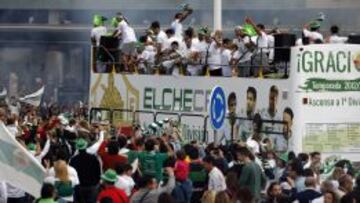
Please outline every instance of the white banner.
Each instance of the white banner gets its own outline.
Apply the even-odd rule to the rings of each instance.
[[[292,93],[289,90],[290,84],[289,79],[284,79],[274,80],[270,79],[230,78],[192,77],[181,76],[177,77],[173,76],[106,74],[92,74],[90,93],[90,106],[95,107],[143,110],[178,113],[198,114],[206,116],[211,90],[216,84],[225,90],[225,96],[228,100],[230,93],[234,92],[236,99],[236,104],[235,111],[237,116],[247,117],[247,111],[251,112],[251,114],[260,113],[264,119],[279,120],[283,120],[283,111],[289,102]],[[195,117],[187,116],[182,118],[181,122],[184,135],[187,140],[197,139],[203,141],[204,139],[204,119],[200,117]],[[267,111],[270,105],[269,96],[271,86],[275,86],[278,91],[278,95],[274,105],[275,113],[274,118],[268,118]],[[148,124],[152,122],[153,116],[144,114],[140,114],[140,121],[144,124]],[[208,119],[207,128],[209,135],[206,139],[207,143],[214,140],[213,133]],[[246,126],[251,125],[250,120],[241,128],[245,130],[235,135],[235,139],[238,139],[246,133]],[[132,114],[123,113],[120,117],[124,120],[128,120],[130,126]],[[229,131],[230,127],[229,120],[225,121],[224,131]],[[158,118],[171,117],[170,115],[159,114]],[[282,127],[278,126],[277,131],[282,131]],[[229,135],[225,139],[230,140]],[[231,132],[226,132],[222,134],[228,134]]]
[[[343,45],[314,45],[292,48],[291,69],[293,72],[294,81],[292,85],[293,91],[296,92],[293,104],[295,113],[299,120],[294,129],[297,136],[297,143],[302,143],[302,149],[305,151],[317,151],[333,153],[356,153],[360,152],[360,121],[359,117],[360,113],[360,45],[353,45],[345,44]]]
[[[15,139],[8,131],[5,125],[0,121],[0,180],[5,181],[15,186],[36,197],[39,197],[42,184],[43,180],[45,176],[45,171],[43,167],[37,161],[23,146],[18,143]]]
[[[21,98],[19,98],[20,101],[25,103],[30,104],[37,107],[38,106],[40,105],[43,93],[44,93],[45,87],[45,86],[41,87],[40,89],[33,93],[25,96]]]

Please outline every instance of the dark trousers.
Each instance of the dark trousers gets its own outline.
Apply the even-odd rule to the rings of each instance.
[[[218,69],[208,71],[210,72],[210,76],[222,76],[222,68],[218,68]]]
[[[94,203],[96,202],[96,198],[98,194],[99,190],[99,187],[97,186],[76,186],[75,189],[75,202],[80,203]]]
[[[22,198],[9,198],[7,199],[7,203],[31,203],[31,201],[29,199],[25,197],[20,197]]]

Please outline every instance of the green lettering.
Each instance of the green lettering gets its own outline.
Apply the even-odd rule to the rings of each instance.
[[[344,52],[340,51],[339,51],[336,56],[337,66],[337,70],[342,73],[343,72],[345,72],[347,68],[347,63],[342,63],[343,60],[344,62],[346,58],[346,54]]]
[[[176,111],[181,111],[182,109],[182,100],[183,102],[182,95],[183,93],[181,89],[180,88],[179,93],[181,94],[177,95],[177,92],[175,88],[173,90],[173,110]]]
[[[153,88],[153,97],[154,95],[153,100],[153,108],[156,109],[160,109],[161,105],[162,104],[156,104],[156,88]]]
[[[200,95],[204,95],[204,91],[202,90],[196,90],[194,91],[193,104],[193,110],[198,112],[202,112],[204,111],[204,107],[198,106],[197,105],[197,99],[198,97],[196,96]]]
[[[172,89],[170,88],[164,88],[163,92],[162,93],[162,100],[163,110],[170,110],[171,108],[171,104],[167,104],[169,105],[165,104],[167,103],[166,96],[164,95],[169,94],[173,93],[172,92]]]
[[[318,51],[315,51],[315,55],[314,59],[315,69],[314,71],[316,74],[319,70],[320,72],[319,67],[321,70],[321,72],[324,72],[323,63],[324,56],[322,52]]]
[[[153,93],[152,88],[148,87],[145,87],[144,90],[144,100],[143,105],[144,103],[144,109],[152,109],[151,101],[153,96],[152,93]]]
[[[311,60],[309,60],[313,58],[313,57],[311,52],[309,51],[304,51],[304,53],[302,55],[302,66],[303,70],[305,73],[310,72],[314,71],[313,70],[313,64]],[[308,54],[308,58],[307,56]]]
[[[351,72],[351,68],[352,60],[351,53],[352,52],[348,51],[348,55],[347,60],[348,58],[348,64],[347,65],[348,69],[347,72],[350,73]]]
[[[192,106],[192,96],[193,90],[191,89],[185,89],[184,92],[184,98],[183,96],[184,101],[183,102],[184,106],[183,110],[186,111],[191,111],[192,107],[191,104]]]
[[[329,52],[327,63],[327,71],[325,72],[330,72],[331,70],[329,69],[332,69],[332,72],[336,72],[336,68],[337,70],[333,54],[332,52]]]
[[[211,90],[207,90],[205,96],[206,100],[205,98],[205,102],[206,112],[208,112],[209,98],[211,94]]]

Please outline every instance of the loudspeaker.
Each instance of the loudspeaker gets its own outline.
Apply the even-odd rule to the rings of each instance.
[[[290,60],[290,48],[295,45],[296,37],[296,35],[294,34],[280,33],[282,34],[278,34],[274,35],[275,39],[275,49],[274,62],[289,62]]]
[[[118,54],[119,39],[115,37],[109,36],[102,36],[100,39],[100,47],[98,47],[98,56],[100,60],[100,61],[107,62],[112,61],[111,57],[112,58],[116,59]]]
[[[360,44],[360,35],[349,35],[347,43],[352,44]]]

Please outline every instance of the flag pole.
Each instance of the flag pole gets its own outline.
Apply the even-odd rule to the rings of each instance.
[[[214,10],[214,31],[219,30],[223,29],[222,28],[222,0],[213,0]]]

